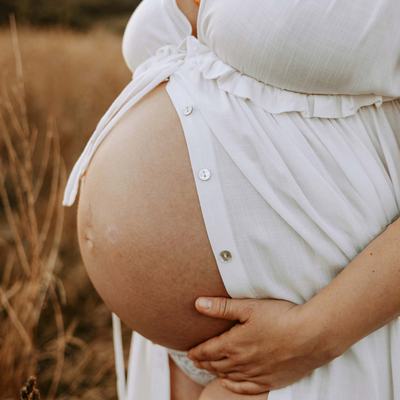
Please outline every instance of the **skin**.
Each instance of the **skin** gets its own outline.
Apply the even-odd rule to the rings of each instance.
[[[90,164],[82,184],[78,208],[78,229],[81,254],[91,281],[109,308],[119,316],[129,327],[158,344],[180,350],[186,350],[232,327],[232,322],[207,318],[196,312],[194,305],[197,296],[227,296],[207,235],[202,216],[183,132],[177,113],[165,89],[166,83],[162,83],[129,110],[100,146]]]
[[[268,299],[263,300],[205,299],[196,302],[197,309],[205,315],[232,320],[239,320],[239,324],[226,333],[202,344],[189,352],[189,357],[196,361],[198,367],[206,369],[226,379],[223,380],[229,389],[239,393],[257,393],[286,386],[307,375],[319,366],[342,354],[351,346],[372,332],[395,320],[400,314],[400,250],[398,245],[400,236],[400,218],[397,218],[343,269],[332,281],[310,300],[301,306],[289,302],[285,305],[280,301]]]
[[[230,299],[225,299],[225,303],[214,300],[208,311],[208,315],[221,317],[228,320],[239,321],[231,330],[218,337],[213,338],[190,352],[190,357],[194,360],[199,360],[194,365],[210,370],[223,378],[222,382],[230,389],[238,393],[247,394],[259,394],[274,389],[280,388],[296,381],[333,358],[330,354],[314,346],[319,342],[315,340],[317,332],[311,329],[317,328],[312,320],[308,326],[305,322],[301,306],[287,301],[269,299],[264,301],[249,299],[242,300]]]
[[[203,391],[200,396],[199,400],[268,400],[268,392],[260,395],[242,395],[234,393],[225,388],[221,384],[221,379],[216,379],[209,384]]]
[[[225,376],[229,390],[221,386],[222,379],[215,380],[204,389],[189,379],[171,362],[172,400],[259,400],[267,398],[267,390],[288,384],[342,353],[353,343],[394,318],[400,307],[396,294],[400,281],[398,260],[400,256],[394,245],[400,233],[398,224],[373,242],[374,249],[368,257],[364,251],[326,288],[302,307],[282,301],[268,300],[252,301],[251,306],[243,299],[231,304],[218,271],[205,228],[197,195],[183,131],[176,112],[162,83],[130,110],[102,143],[83,178],[78,210],[78,233],[83,260],[93,284],[110,309],[119,315],[127,325],[157,343],[173,348],[185,350],[196,347],[191,354],[202,366]],[[279,352],[274,363],[261,360],[271,360],[264,344],[273,342],[279,348],[279,341],[271,341],[271,334],[255,336],[251,332],[270,332],[268,323],[276,327],[277,337],[301,331],[300,327],[309,326],[310,330],[286,346],[283,356],[304,357],[296,367],[297,375],[291,373],[295,364],[289,362],[280,369]],[[222,356],[233,362],[223,370],[210,363],[221,359],[221,348],[226,348],[228,342],[243,351]],[[178,4],[191,21],[195,34],[197,6],[190,1],[178,0]],[[261,318],[262,313],[273,313],[276,307],[285,307],[289,310],[278,325]],[[209,311],[194,307],[195,299],[200,296],[217,299]],[[253,355],[247,358],[248,370],[236,371],[242,354]],[[255,366],[262,369],[253,376],[248,371]],[[221,310],[234,310],[227,316]],[[377,263],[382,266],[377,273]],[[310,349],[315,349],[311,358]]]
[[[266,390],[285,386],[310,373],[314,369],[340,355],[352,345],[374,331],[389,323],[400,315],[400,297],[397,290],[400,285],[400,251],[398,245],[400,234],[400,218],[391,224],[374,240],[328,285],[304,305],[289,304],[290,316],[283,319],[287,336],[293,337],[292,347],[286,346],[295,359],[290,363],[290,355],[286,354],[285,363],[279,365],[279,349],[284,347],[279,335],[273,340],[273,334],[279,320],[275,317],[273,326],[265,315],[286,304],[269,300],[232,300],[224,298],[208,299],[209,307],[205,308],[196,303],[198,311],[210,317],[241,321],[227,333],[209,340],[193,349],[189,354],[198,366],[226,378],[222,381],[232,390],[239,393],[258,393]],[[227,348],[235,358],[225,356]],[[307,332],[306,326],[315,333]],[[304,332],[302,337],[295,332]],[[245,359],[249,364],[243,366]],[[270,332],[266,336],[262,332]],[[258,365],[258,373],[254,372]]]
[[[197,18],[199,5],[200,1],[192,0],[176,0],[177,5],[186,16],[192,26],[192,35],[196,37],[197,37]]]
[[[233,325],[232,321],[216,320],[200,315],[194,307],[195,299],[200,296],[228,296],[221,279],[203,221],[183,132],[178,116],[162,83],[136,104],[110,133],[96,152],[82,180],[78,208],[78,235],[81,254],[89,276],[94,286],[109,308],[119,316],[125,324],[156,343],[181,350],[186,350],[225,331]],[[187,378],[188,383],[178,374],[175,386],[172,380],[174,400],[197,400],[200,387]]]
[[[171,396],[171,400],[198,400],[203,391],[204,387],[196,383],[189,378],[184,374],[180,368],[176,366],[176,365],[171,358],[169,358],[170,374]],[[228,397],[229,400],[231,399]]]
[[[156,342],[180,349],[189,349],[192,345],[226,330],[232,323],[219,321],[215,324],[208,318],[200,318],[193,305],[196,295],[212,295],[227,296],[212,253],[202,217],[182,129],[175,111],[165,90],[165,84],[161,84],[139,102],[124,118],[102,144],[82,179],[78,210],[78,230],[81,253],[91,281],[109,308],[115,312],[133,329],[147,318],[149,325],[142,325],[142,332]],[[203,388],[190,379],[170,360],[172,400],[197,400]],[[159,266],[161,281],[152,280],[153,292],[171,294],[169,289],[182,275],[185,270],[197,272],[180,283],[181,292],[174,290],[172,297],[160,304],[159,297],[152,302],[147,289],[143,294],[141,288],[148,288],[148,271],[154,269],[154,264]],[[174,332],[167,338],[158,336],[160,331],[156,318],[150,322],[146,316],[148,309],[165,320],[164,315],[178,316],[169,320]],[[177,0],[178,5],[190,20],[195,36],[198,6],[189,1]],[[154,201],[162,197],[165,206],[162,215],[151,212],[159,208],[159,204],[151,205],[151,197]],[[171,243],[188,243],[178,252],[171,252]],[[169,148],[173,158],[169,160],[160,156],[163,148]],[[175,186],[180,181],[179,193],[171,192],[170,188]],[[197,290],[193,284],[193,280],[202,283]],[[133,180],[131,171],[140,171]],[[229,393],[224,389],[224,398],[229,400]],[[207,396],[212,395],[212,390],[207,389]],[[112,194],[118,193],[116,202]],[[158,110],[156,120],[153,110]],[[148,196],[137,196],[146,192]],[[162,266],[158,255],[162,255]],[[183,327],[179,321],[186,321]],[[178,332],[185,332],[183,338]],[[171,283],[164,278],[169,276]],[[104,188],[110,189],[105,194]],[[145,160],[143,154],[149,155]]]

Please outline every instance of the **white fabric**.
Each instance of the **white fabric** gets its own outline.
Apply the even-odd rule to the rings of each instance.
[[[136,332],[134,332],[132,336],[129,365],[128,370],[128,382],[126,399],[170,400],[170,395],[169,366],[168,354],[163,347],[154,344]]]
[[[400,4],[397,0],[387,1],[313,1],[275,2],[278,8],[295,14],[296,6],[308,17],[291,27],[287,41],[299,42],[301,33],[316,19],[324,21],[315,32],[330,32],[325,38],[308,36],[308,44],[315,49],[312,58],[307,46],[298,46],[292,57],[272,74],[271,68],[279,54],[272,57],[274,46],[284,46],[281,36],[286,22],[282,11],[268,21],[272,31],[264,32],[268,46],[256,40],[253,48],[241,45],[242,26],[250,39],[263,29],[267,10],[273,12],[268,2],[229,0],[228,10],[236,12],[223,19],[220,4],[228,4],[225,0],[201,0],[198,21],[199,40],[188,29],[177,42],[162,43],[152,56],[134,68],[134,78],[103,117],[73,170],[67,184],[63,205],[70,205],[75,201],[80,179],[97,148],[121,116],[159,83],[169,77],[167,90],[182,123],[204,220],[217,264],[228,293],[233,297],[280,298],[299,303],[305,302],[331,281],[363,248],[400,214],[400,95],[398,66],[394,61],[400,59],[400,30],[394,29],[392,16],[399,16]],[[270,392],[268,400],[400,400],[400,321],[396,319],[366,337],[330,363],[317,369],[310,375],[287,387]],[[135,333],[135,347],[131,353],[125,400],[169,400],[168,351]],[[306,94],[282,89],[287,84],[305,85],[304,76],[301,72],[302,48],[313,66],[307,88],[313,93],[326,89],[326,94]],[[240,59],[233,54],[223,54],[225,34],[214,21],[225,23],[231,38],[242,49]],[[375,36],[380,38],[384,59],[363,56],[358,47],[374,50]],[[336,64],[337,84],[324,68],[327,57]],[[354,61],[343,49],[343,29],[354,54]],[[203,181],[197,173],[204,168],[211,170],[211,179]],[[367,79],[361,62],[357,64],[358,57],[369,65],[371,76]],[[257,9],[251,24],[246,23],[250,5]],[[224,261],[220,255],[221,250],[231,250],[232,260]],[[251,59],[258,67],[245,73],[239,69],[251,66]],[[364,23],[350,28],[354,15]],[[353,62],[350,75],[346,71],[348,60]],[[175,0],[165,0],[159,5],[175,4]],[[346,13],[340,12],[339,4],[347,6]],[[332,93],[340,87],[346,95]],[[190,114],[185,111],[190,104],[194,108]],[[270,76],[275,82],[262,82]],[[336,50],[328,56],[328,47]],[[114,317],[116,332],[121,334]],[[324,14],[318,4],[325,4]],[[222,58],[230,56],[229,63]],[[336,61],[344,59],[342,66]]]
[[[187,351],[180,351],[172,349],[168,349],[168,354],[177,366],[188,376],[195,382],[200,385],[205,386],[209,383],[216,378],[216,375],[211,373],[206,370],[197,368],[194,364],[192,360],[187,357]]]
[[[119,399],[124,399],[126,395],[126,385],[125,370],[124,359],[123,346],[121,326],[121,322],[117,315],[113,314],[112,313],[113,335],[114,350],[115,356],[115,361],[117,381],[117,393]]]
[[[280,0],[271,1],[249,0],[206,0],[198,27],[198,37],[224,61],[242,72],[268,84],[281,88],[304,93],[357,94],[365,94],[376,93],[389,96],[398,96],[400,91],[400,61],[399,57],[400,41],[400,2],[396,0]]]
[[[122,52],[126,63],[132,72],[144,61],[150,56],[154,55],[157,49],[167,44],[178,44],[183,38],[192,33],[192,28],[190,23],[178,7],[175,1],[166,0],[145,0],[138,5],[128,22],[125,31],[122,43]]]

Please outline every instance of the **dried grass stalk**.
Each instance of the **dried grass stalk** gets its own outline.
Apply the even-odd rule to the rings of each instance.
[[[40,394],[39,390],[36,386],[37,382],[35,377],[31,376],[28,380],[25,386],[21,389],[20,394],[20,400],[40,400]]]
[[[22,386],[31,373],[37,376],[42,398],[62,400],[94,400],[115,399],[116,391],[110,314],[91,286],[79,256],[76,232],[76,214],[69,209],[64,218],[61,207],[61,192],[64,186],[64,158],[71,168],[104,111],[130,78],[130,72],[124,65],[120,50],[120,37],[100,29],[86,33],[60,29],[40,29],[29,27],[19,27],[17,37],[15,21],[11,21],[11,30],[0,30],[0,190],[0,366],[2,372],[0,391],[2,400],[16,399]],[[62,243],[59,247],[63,224],[64,228]],[[125,338],[129,344],[129,330]],[[22,58],[18,47],[21,42]]]
[[[22,63],[15,20],[11,18],[11,33],[16,64],[16,81],[1,84],[0,100],[0,216],[4,226],[0,243],[1,264],[0,275],[0,371],[13,371],[2,375],[0,390],[3,397],[15,398],[26,377],[36,373],[41,353],[36,344],[39,333],[37,329],[47,302],[53,305],[53,315],[57,333],[57,344],[50,354],[54,364],[53,378],[48,394],[48,398],[55,398],[63,367],[66,341],[63,320],[54,271],[57,264],[64,218],[61,197],[65,181],[65,169],[60,150],[59,140],[55,122],[49,117],[47,132],[43,134],[29,124]],[[40,399],[39,393],[36,387],[36,380],[31,378],[19,395],[24,399]]]

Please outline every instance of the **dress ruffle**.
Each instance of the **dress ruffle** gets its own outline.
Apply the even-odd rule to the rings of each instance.
[[[188,36],[178,45],[169,44],[158,49],[155,54],[138,66],[135,71],[132,80],[117,98],[100,121],[71,174],[67,183],[63,204],[68,206],[73,204],[78,190],[79,180],[85,171],[94,152],[104,138],[126,111],[134,105],[141,97],[166,79],[184,63],[189,62],[199,71],[204,79],[215,81],[220,89],[228,93],[252,102],[266,111],[273,114],[278,114],[292,112],[299,112],[306,118],[343,118],[356,114],[359,109],[364,106],[374,105],[379,108],[384,101],[391,101],[397,98],[377,95],[328,95],[298,93],[275,87],[242,73],[223,61],[208,47],[193,36]]]
[[[306,118],[316,117],[321,118],[341,118],[353,115],[363,106],[373,105],[380,107],[384,101],[392,101],[396,98],[372,94],[347,95],[327,94],[311,94],[294,92],[273,86],[242,73],[223,61],[211,50],[205,45],[198,41],[195,37],[190,36],[181,45],[187,49],[188,57],[194,57],[204,79],[215,80],[221,90],[244,99],[248,99],[268,112],[274,114],[290,112],[299,112]]]

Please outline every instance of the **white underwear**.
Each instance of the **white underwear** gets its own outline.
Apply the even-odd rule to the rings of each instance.
[[[172,349],[167,349],[169,355],[178,367],[189,377],[194,381],[200,385],[205,386],[214,379],[217,376],[211,373],[206,370],[197,368],[191,360],[187,356],[187,352],[183,351],[180,351]]]

